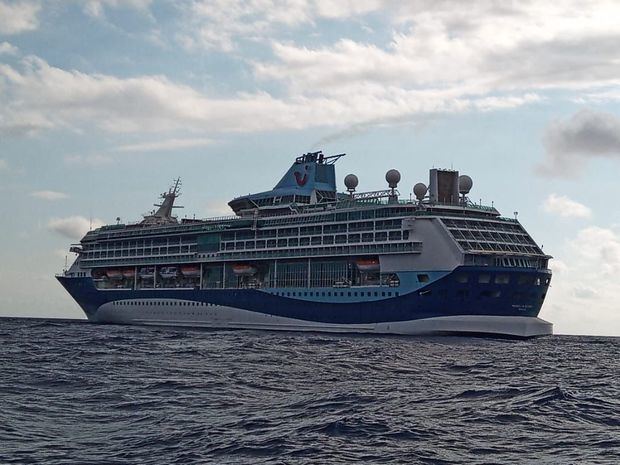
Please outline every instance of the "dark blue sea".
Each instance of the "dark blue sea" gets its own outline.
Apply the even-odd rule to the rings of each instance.
[[[243,331],[219,331],[103,325],[53,320],[0,319],[0,464],[337,464],[341,463],[392,464],[620,464],[620,338],[557,336],[527,341],[515,341],[468,338],[388,337]]]

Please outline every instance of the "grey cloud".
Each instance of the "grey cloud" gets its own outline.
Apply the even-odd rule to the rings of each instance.
[[[555,176],[568,176],[576,174],[588,160],[598,157],[620,158],[620,117],[610,113],[584,109],[566,119],[553,121],[546,129],[543,141],[546,152],[546,160],[539,168],[540,173]]]

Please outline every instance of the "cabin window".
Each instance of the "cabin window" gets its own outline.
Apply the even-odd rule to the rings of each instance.
[[[482,292],[481,292],[480,296],[486,298],[499,298],[501,295],[501,291],[497,290],[486,290]]]
[[[478,282],[483,284],[487,284],[490,283],[491,279],[491,275],[486,273],[485,273],[478,275]]]
[[[418,282],[423,283],[429,282],[429,276],[426,274],[418,274],[417,276]]]
[[[469,277],[467,274],[463,273],[460,273],[455,276],[455,278],[456,282],[461,283],[467,283],[469,279]]]
[[[510,278],[509,275],[505,274],[499,274],[495,276],[495,283],[498,284],[507,284],[510,282]]]

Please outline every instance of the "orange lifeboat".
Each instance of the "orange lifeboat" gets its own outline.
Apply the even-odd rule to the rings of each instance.
[[[380,270],[380,263],[378,258],[364,258],[356,260],[356,264],[357,268],[361,271],[368,272],[375,272]]]
[[[181,273],[186,277],[195,277],[200,276],[200,267],[195,265],[188,265],[184,266],[181,266]]]
[[[254,266],[246,264],[234,264],[232,267],[233,273],[238,276],[251,276],[255,274],[256,274],[257,270]]]

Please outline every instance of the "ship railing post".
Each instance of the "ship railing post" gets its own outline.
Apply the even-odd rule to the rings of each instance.
[[[134,266],[134,284],[133,289],[136,290],[137,290],[137,266]]]
[[[274,269],[273,286],[274,288],[277,287],[277,280],[278,278],[277,273],[278,269],[277,265],[278,265],[278,259],[274,260]]]
[[[199,285],[199,289],[202,289],[203,287],[203,263],[200,263],[200,272]]]
[[[222,288],[224,289],[226,286],[225,280],[226,278],[226,262],[223,262],[222,283]]]
[[[310,288],[311,278],[311,260],[312,259],[308,258],[307,263],[307,288]]]

